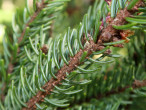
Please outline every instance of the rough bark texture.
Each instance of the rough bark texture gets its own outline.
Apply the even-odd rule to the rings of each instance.
[[[144,3],[140,0],[134,7],[132,10],[127,10],[127,8],[124,8],[126,9],[120,11],[114,19],[111,18],[109,25],[104,29],[103,30],[99,38],[98,43],[100,43],[112,41],[116,41],[118,39],[114,39],[117,38],[118,36],[118,38],[126,40],[126,39],[128,36],[129,35],[125,36],[121,36],[121,34],[120,36],[121,30],[120,31],[114,28],[113,29],[113,25],[118,25],[118,26],[126,24],[128,22],[124,19],[127,17],[131,17],[133,16],[133,12],[134,14],[138,9],[138,7],[144,6]],[[126,31],[128,30],[124,31],[124,32],[128,34]]]
[[[121,25],[126,24],[126,22],[125,18],[128,17],[132,16],[132,15],[136,10],[139,6],[143,6],[143,3],[141,1],[130,11],[128,11],[125,7],[125,9],[120,11],[115,18],[116,19],[111,20],[110,24],[104,29],[103,29],[97,42],[97,44],[95,43],[90,39],[89,44],[84,49],[79,51],[75,56],[70,59],[69,64],[69,65],[64,64],[64,66],[58,71],[56,75],[57,79],[52,78],[42,87],[45,91],[46,92],[40,91],[39,90],[35,97],[34,95],[27,103],[27,107],[25,108],[21,108],[24,110],[31,110],[36,109],[36,105],[34,104],[42,102],[44,100],[45,96],[51,94],[52,89],[53,91],[54,86],[59,85],[61,81],[65,79],[66,75],[66,72],[70,73],[71,72],[80,64],[80,59],[83,53],[83,52],[87,51],[88,55],[87,56],[91,55],[93,51],[101,50],[100,49],[100,47],[103,46],[103,43],[108,42],[116,41],[113,39],[120,40],[122,39],[120,33],[120,31],[113,28],[112,25]],[[137,87],[142,87],[143,84],[137,82],[135,85],[135,89]],[[24,32],[25,34],[25,31]],[[23,36],[23,33],[22,34]],[[145,83],[144,84],[145,86]]]

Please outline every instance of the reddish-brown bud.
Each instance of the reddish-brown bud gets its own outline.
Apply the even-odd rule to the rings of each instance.
[[[43,53],[47,54],[48,53],[48,49],[47,45],[43,45],[43,47],[41,49]]]

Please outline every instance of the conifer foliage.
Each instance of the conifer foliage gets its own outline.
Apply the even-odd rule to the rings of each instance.
[[[90,6],[87,12],[83,17],[83,19],[79,24],[77,28],[71,29],[69,26],[65,33],[61,33],[57,36],[52,36],[52,26],[58,15],[62,14],[62,11],[69,1],[70,0],[33,0],[33,8],[30,8],[28,4],[28,0],[26,0],[26,5],[22,13],[18,9],[13,19],[12,24],[13,34],[13,38],[10,38],[6,33],[3,40],[4,54],[0,59],[0,73],[1,77],[0,82],[0,110],[32,110],[36,109],[41,110],[59,110],[63,109],[72,110],[97,110],[95,109],[104,110],[112,110],[125,109],[132,106],[135,99],[137,98],[146,97],[146,72],[144,68],[146,68],[146,60],[145,56],[146,46],[146,27],[145,29],[146,21],[146,0],[95,0],[93,6]],[[125,57],[124,57],[116,52],[124,48],[128,50]]]

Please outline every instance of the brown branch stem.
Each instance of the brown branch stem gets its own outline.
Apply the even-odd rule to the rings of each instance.
[[[40,12],[45,6],[44,0],[41,1],[43,2],[39,3],[39,7],[37,7],[37,9],[34,13],[30,18],[30,20],[26,23],[24,28],[22,32],[20,37],[18,39],[18,44],[20,44],[24,37],[26,30],[26,29],[29,25],[29,24],[33,22]],[[7,74],[11,74],[13,71],[14,66],[13,61],[13,55],[12,57],[11,55],[10,60],[7,70]],[[18,47],[17,53],[19,53],[19,49]],[[6,89],[1,90],[3,91]],[[5,88],[4,86],[3,88]],[[4,97],[3,95],[2,97]],[[5,87],[5,84],[4,85]],[[4,101],[4,98],[3,99]]]
[[[113,90],[109,92],[104,95],[100,95],[95,98],[100,99],[101,99],[101,98],[115,94],[118,94],[123,92],[126,91],[126,90],[131,88],[136,89],[143,87],[146,87],[146,80],[141,81],[139,80],[134,80],[133,84],[131,85],[133,86],[126,86],[123,88],[118,88],[117,90]]]
[[[81,50],[80,48],[80,50],[74,57],[70,59],[69,64],[69,65],[64,64],[64,66],[58,71],[56,75],[57,79],[51,78],[51,80],[50,80],[42,87],[45,91],[46,92],[40,91],[38,91],[37,95],[31,98],[27,103],[27,108],[23,108],[23,110],[28,110],[32,109],[31,110],[36,108],[35,104],[41,102],[39,101],[43,101],[44,97],[49,94],[51,94],[51,92],[53,89],[55,85],[59,85],[61,81],[65,79],[66,75],[66,71],[67,73],[71,73],[76,67],[77,66],[80,64],[80,59],[83,53],[84,52],[86,51],[88,53],[87,56],[91,55],[93,51],[95,51],[100,50],[100,46],[96,44],[91,40],[90,39],[90,44],[85,47],[85,49]]]
[[[24,37],[26,30],[26,29],[29,25],[29,24],[33,22],[40,12],[45,6],[44,0],[42,0],[42,2],[41,3],[37,3],[38,5],[37,4],[37,9],[34,13],[30,18],[30,20],[26,23],[24,28],[22,32],[20,37],[18,39],[18,44],[20,44]],[[13,56],[11,56],[9,65],[8,66],[7,73],[12,73],[13,69],[13,65],[12,60],[13,62]],[[17,52],[19,52],[19,47],[18,50]]]
[[[29,24],[33,22],[43,8],[45,7],[44,0],[40,3],[42,4],[37,3],[38,5],[36,12],[33,14],[28,22],[25,26],[22,33],[21,34],[21,35],[18,39],[18,44],[22,41],[26,31],[26,29],[29,25]]]

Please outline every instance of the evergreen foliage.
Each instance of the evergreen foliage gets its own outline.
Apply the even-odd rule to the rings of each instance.
[[[26,5],[23,11],[17,10],[12,22],[13,36],[13,40],[6,33],[3,40],[4,54],[0,56],[0,75],[2,76],[0,80],[0,88],[2,91],[0,97],[0,110],[17,110],[21,109],[26,110],[31,110],[35,109],[42,110],[59,110],[63,109],[70,110],[91,110],[99,109],[104,110],[114,110],[131,108],[132,104],[136,98],[142,99],[146,98],[146,70],[145,72],[146,64],[145,52],[146,50],[146,31],[145,27],[146,21],[146,13],[145,0],[101,0],[95,0],[94,5],[89,7],[87,13],[83,16],[83,20],[79,24],[77,28],[71,29],[69,26],[65,33],[62,33],[56,36],[52,36],[52,28],[53,22],[57,22],[57,17],[62,14],[62,11],[70,0],[33,0],[33,8],[30,8],[28,4],[28,0],[26,0]],[[128,50],[125,57],[117,53],[120,49],[121,46]],[[130,36],[130,39],[126,38]]]

